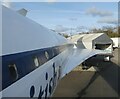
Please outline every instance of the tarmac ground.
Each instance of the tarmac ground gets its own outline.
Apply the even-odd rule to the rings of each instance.
[[[99,71],[82,71],[78,69],[75,69],[62,79],[58,85],[56,90],[53,96],[54,97],[72,97],[77,99],[85,97],[110,97],[114,97],[118,99],[120,99],[120,60],[119,62],[120,56],[120,49],[115,49],[113,53],[114,57],[111,58],[111,60],[112,61],[106,62],[101,59],[94,59],[89,62],[92,64],[90,65],[99,67]]]

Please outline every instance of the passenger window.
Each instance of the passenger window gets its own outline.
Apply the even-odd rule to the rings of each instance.
[[[14,80],[18,79],[18,73],[17,68],[15,64],[11,64],[10,66],[9,64],[9,69],[10,75],[13,81]]]
[[[37,68],[40,64],[39,63],[38,57],[34,57],[34,63]]]
[[[45,51],[45,55],[46,59],[49,59],[49,55],[47,51]]]

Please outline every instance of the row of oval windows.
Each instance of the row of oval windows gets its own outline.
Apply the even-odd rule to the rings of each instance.
[[[10,75],[13,81],[17,80],[18,78],[18,71],[16,65],[17,64],[10,64],[9,66],[8,64]],[[40,66],[40,64],[39,60],[37,56],[36,56],[33,58],[34,64],[36,67]],[[46,59],[49,59],[49,55],[47,51],[45,51],[45,54],[44,52]]]

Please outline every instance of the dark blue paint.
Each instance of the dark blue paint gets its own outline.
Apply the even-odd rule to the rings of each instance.
[[[30,51],[19,53],[13,54],[2,56],[2,90],[6,88],[18,80],[25,76],[29,73],[36,69],[37,68],[39,68],[35,66],[33,58],[36,56],[37,56],[40,62],[40,65],[42,65],[59,54],[63,51],[65,50],[66,45],[62,45],[64,46],[58,46],[47,48],[36,50]],[[19,76],[17,80],[13,81],[11,78],[11,77],[8,66],[9,65],[11,64],[16,64],[17,70],[18,70],[18,74]],[[45,51],[47,51],[49,55],[49,59],[46,59],[45,55]]]
[[[55,64],[54,62],[52,68],[53,66],[53,74],[49,81],[48,80],[48,75],[47,71],[45,77],[47,84],[46,83],[45,88],[42,88],[44,87],[40,85],[40,89],[38,97],[38,99],[42,99],[44,92],[45,94],[44,98],[47,99],[48,93],[48,91],[50,95],[51,95],[55,88],[57,84],[56,85],[57,81],[57,72],[55,70],[56,66],[55,68]]]
[[[35,93],[35,87],[33,85],[30,89],[30,98],[34,98],[33,97]]]

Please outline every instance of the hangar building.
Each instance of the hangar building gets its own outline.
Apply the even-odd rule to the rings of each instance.
[[[70,41],[71,41],[75,43],[76,43],[77,46],[82,48],[93,49],[97,49],[106,51],[109,55],[109,52],[111,54],[113,50],[113,41],[104,33],[92,33],[88,34],[79,34],[72,36],[71,40],[69,37]]]

